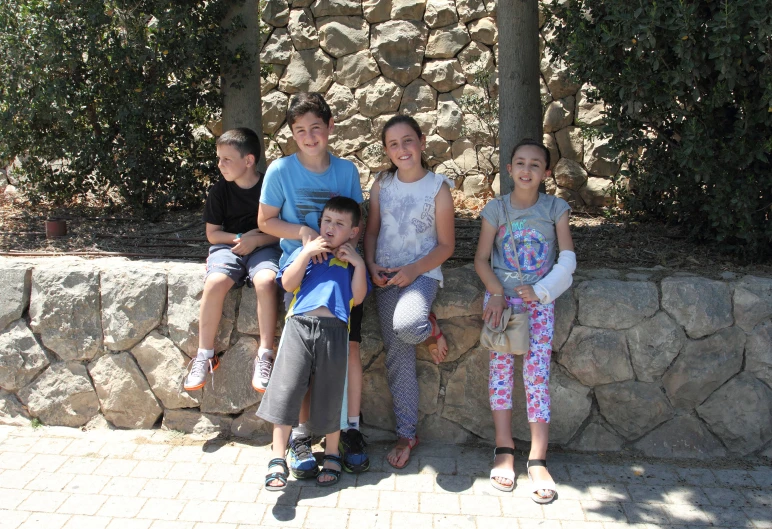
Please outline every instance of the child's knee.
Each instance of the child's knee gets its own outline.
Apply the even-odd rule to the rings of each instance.
[[[235,283],[229,276],[223,273],[212,273],[207,276],[204,283],[203,296],[205,297],[222,295],[224,297]]]
[[[252,280],[252,283],[257,293],[276,293],[278,289],[275,279],[276,279],[276,273],[271,270],[262,270],[257,272]]]
[[[393,330],[396,337],[403,342],[411,344],[417,344],[425,340],[427,335],[431,332],[431,328],[429,322],[413,315],[403,315],[399,316],[395,314],[393,325]]]

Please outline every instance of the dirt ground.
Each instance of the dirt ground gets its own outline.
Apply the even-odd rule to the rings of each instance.
[[[33,207],[22,196],[11,199],[0,193],[0,255],[39,256],[72,254],[96,257],[115,253],[126,254],[132,258],[155,258],[203,261],[206,257],[208,245],[204,235],[204,224],[201,218],[203,207],[193,211],[168,211],[153,223],[130,211],[108,211],[99,204],[73,204],[63,208],[45,204]],[[655,223],[636,223],[602,213],[573,212],[571,224],[579,268],[647,268],[660,266],[672,271],[686,271],[717,278],[726,272],[772,276],[772,263],[747,265],[719,253],[712,246],[696,244],[686,238],[679,228]],[[453,191],[456,210],[456,251],[446,267],[462,266],[473,261],[480,224],[479,212],[491,197],[466,198],[458,191]],[[65,237],[46,239],[44,221],[51,218],[65,219],[68,232]]]

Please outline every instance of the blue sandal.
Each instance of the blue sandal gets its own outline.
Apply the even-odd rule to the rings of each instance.
[[[322,467],[316,479],[316,484],[319,486],[326,487],[334,485],[339,481],[341,475],[342,463],[341,457],[336,455],[329,455],[325,454],[323,458],[323,466],[327,461],[337,464],[339,468],[337,470],[329,468]],[[324,476],[332,476],[333,479],[326,481],[319,481]]]
[[[287,479],[289,475],[288,467],[286,461],[282,458],[275,458],[269,461],[268,466],[269,469],[275,466],[281,466],[284,470],[281,472],[275,472],[267,474],[265,480],[265,489],[271,491],[278,491],[284,489],[287,484]],[[279,480],[282,484],[279,486],[268,484],[275,480]]]

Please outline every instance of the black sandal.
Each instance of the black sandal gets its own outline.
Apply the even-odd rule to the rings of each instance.
[[[342,458],[338,455],[329,455],[325,454],[323,458],[323,464],[329,461],[337,464],[339,468],[338,470],[327,468],[323,466],[316,478],[316,484],[319,486],[326,487],[334,485],[340,480],[342,465]],[[319,481],[322,476],[332,476],[333,480],[323,481]]]
[[[281,472],[275,472],[267,474],[265,480],[265,489],[271,491],[278,491],[284,489],[287,484],[287,479],[289,475],[289,470],[285,460],[282,458],[275,458],[269,461],[268,466],[269,469],[275,466],[281,466],[284,470]],[[278,486],[268,484],[275,480],[279,480],[282,484]]]

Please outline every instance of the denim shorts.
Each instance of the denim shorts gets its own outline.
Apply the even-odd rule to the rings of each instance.
[[[278,274],[278,264],[281,254],[281,250],[278,244],[260,247],[247,255],[237,255],[231,251],[232,246],[227,244],[215,244],[209,248],[209,255],[206,262],[206,269],[205,280],[211,273],[220,273],[224,274],[234,281],[236,289],[242,287],[245,283],[251,288],[252,280],[258,271],[266,269],[271,270]]]

